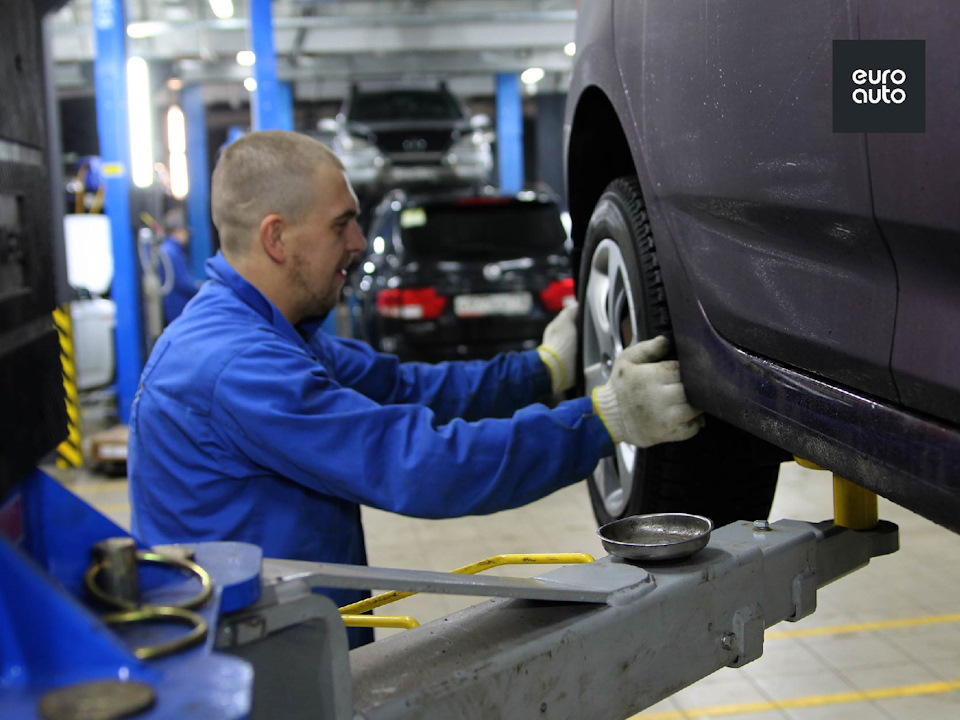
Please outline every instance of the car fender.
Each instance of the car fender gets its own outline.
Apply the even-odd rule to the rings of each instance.
[[[581,7],[577,31],[578,56],[571,80],[564,120],[564,157],[569,209],[571,213],[574,267],[578,267],[586,229],[594,206],[608,183],[624,175],[636,175],[640,184],[656,243],[675,332],[677,351],[684,365],[696,355],[696,336],[706,322],[676,248],[674,239],[660,209],[644,157],[641,138],[634,121],[631,105],[619,80],[621,76],[611,39],[613,31],[613,1],[597,1]],[[690,384],[691,397],[699,398],[704,409],[718,409],[710,399],[712,387],[707,373],[698,372],[691,374],[704,379],[703,388],[692,378]],[[599,119],[600,131],[594,132],[584,124],[593,125]]]

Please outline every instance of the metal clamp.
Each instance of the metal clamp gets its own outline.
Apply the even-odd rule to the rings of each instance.
[[[206,603],[213,594],[213,583],[210,574],[194,561],[143,550],[134,550],[134,541],[129,538],[111,538],[96,544],[93,549],[94,558],[84,575],[84,585],[91,595],[106,604],[122,610],[101,616],[101,620],[108,625],[113,626],[155,621],[173,621],[190,625],[190,631],[172,640],[153,645],[132,647],[133,655],[142,661],[162,657],[196,645],[206,638],[209,626],[204,618],[192,610]],[[161,605],[141,604],[139,600],[139,586],[136,564],[140,562],[171,566],[192,574],[200,581],[201,589],[197,595],[181,603]],[[105,590],[100,583],[107,583],[112,592]]]
[[[181,603],[171,604],[161,607],[187,610],[201,606],[211,597],[213,590],[213,584],[209,573],[197,564],[189,560],[171,557],[148,551],[138,550],[135,555],[138,561],[143,562],[173,566],[194,574],[201,583],[201,591],[194,597]],[[89,567],[84,577],[84,584],[88,591],[100,601],[123,610],[135,611],[140,606],[136,603],[106,592],[98,585],[97,578],[104,565],[104,560],[93,564]]]
[[[173,640],[148,646],[138,646],[132,649],[134,656],[142,660],[159,658],[193,646],[203,641],[207,634],[208,624],[199,614],[181,607],[148,605],[137,609],[103,615],[101,619],[105,624],[113,626],[160,620],[174,620],[192,626],[191,631]]]

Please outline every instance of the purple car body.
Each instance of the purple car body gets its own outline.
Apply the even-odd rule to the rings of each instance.
[[[615,349],[638,335],[672,331],[690,401],[734,429],[734,443],[756,456],[753,437],[813,462],[960,532],[960,134],[958,130],[960,61],[955,39],[960,29],[960,7],[933,0],[904,4],[850,0],[699,2],[592,0],[579,6],[577,57],[566,109],[565,154],[575,250],[582,256],[578,291],[583,307],[585,387],[607,344]],[[922,133],[834,133],[832,123],[833,41],[923,39],[926,47],[926,130]],[[673,480],[674,490],[687,483],[684,499],[652,498],[664,462],[646,468],[642,450],[594,477],[593,492],[599,519],[659,509],[698,510],[694,480]],[[631,181],[651,248],[641,251],[624,242],[603,245],[603,232],[616,240],[616,223],[600,222],[613,206],[628,216],[630,188],[605,195],[617,177]],[[619,256],[628,293],[634,333],[591,342],[616,299],[600,283],[617,280],[610,260]],[[665,323],[651,321],[651,285],[661,286],[670,312]],[[717,483],[733,486],[738,465],[719,455]],[[714,514],[731,519],[742,506],[734,493]],[[776,475],[767,474],[759,508],[768,507]],[[671,457],[699,472],[676,448]],[[647,263],[655,269],[629,287]]]

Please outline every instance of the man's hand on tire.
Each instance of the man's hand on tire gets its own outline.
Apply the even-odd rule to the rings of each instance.
[[[542,344],[537,349],[542,361],[550,371],[553,393],[560,393],[574,386],[574,375],[576,367],[577,337],[576,319],[577,315],[577,303],[573,302],[563,309],[545,328]]]
[[[648,447],[659,443],[683,441],[693,437],[705,423],[702,413],[688,404],[680,376],[679,363],[674,360],[663,360],[669,349],[669,342],[666,337],[660,336],[636,344],[625,349],[616,359],[608,383],[595,388],[592,396],[594,411],[600,416],[615,442],[626,442],[642,447]]]

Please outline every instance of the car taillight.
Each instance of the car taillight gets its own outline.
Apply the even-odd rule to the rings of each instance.
[[[439,295],[434,288],[429,287],[423,288],[392,288],[381,291],[377,296],[377,312],[384,317],[397,318],[410,320],[419,319],[436,319],[443,313],[447,302],[447,297]]]
[[[572,278],[565,279],[551,282],[545,289],[540,292],[540,298],[546,310],[550,312],[559,312],[564,306],[564,302],[566,298],[574,296],[574,283]]]

